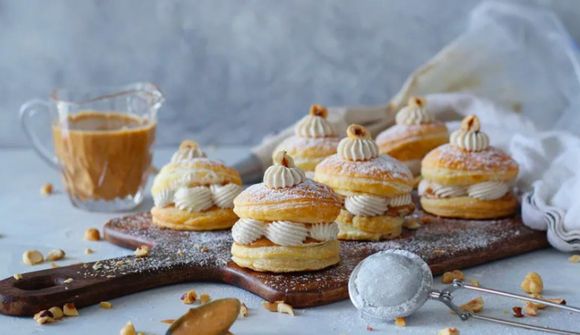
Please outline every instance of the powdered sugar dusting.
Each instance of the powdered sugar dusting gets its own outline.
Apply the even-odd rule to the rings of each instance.
[[[252,185],[245,190],[236,198],[235,203],[243,203],[252,202],[253,204],[268,203],[288,203],[288,201],[297,200],[307,198],[320,200],[324,200],[328,202],[334,202],[340,205],[342,200],[326,185],[316,182],[310,179],[306,179],[305,181],[290,188],[271,189],[267,187],[262,183]]]
[[[388,175],[398,179],[411,179],[412,175],[408,167],[399,161],[387,155],[379,155],[377,158],[366,161],[347,161],[342,159],[337,155],[333,155],[321,162],[317,168],[325,169],[327,165],[331,170],[338,174],[343,176],[347,175],[351,175],[354,177],[366,177],[376,175]]]
[[[486,170],[497,170],[504,171],[517,169],[518,165],[508,154],[497,148],[491,146],[484,150],[477,152],[470,152],[449,144],[445,144],[437,148],[429,156],[433,154],[439,156],[438,160],[441,167],[452,168],[457,165],[460,165],[462,169],[469,171]]]

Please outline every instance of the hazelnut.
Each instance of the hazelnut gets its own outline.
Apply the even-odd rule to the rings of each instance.
[[[22,260],[25,264],[30,265],[34,265],[42,263],[44,259],[43,255],[37,250],[28,250],[24,252],[22,256]]]
[[[52,194],[53,192],[53,185],[50,183],[46,183],[41,187],[40,191],[41,195],[46,196],[48,196]]]
[[[204,293],[200,295],[200,304],[203,304],[201,305],[208,303],[211,299],[209,295],[209,294]]]
[[[120,331],[120,335],[137,335],[135,328],[132,322],[130,320]]]
[[[524,307],[524,311],[526,315],[531,316],[537,316],[539,308],[538,305],[530,302],[527,302]]]
[[[53,262],[51,262],[51,268],[58,268],[59,266],[57,263]]]
[[[438,334],[439,335],[460,335],[460,331],[456,328],[452,327],[448,328],[445,328],[439,331]]]
[[[458,270],[452,270],[454,271],[444,273],[441,278],[442,283],[447,284],[449,284],[453,282],[453,280],[464,280],[464,275],[462,271]]]
[[[543,282],[541,277],[538,273],[534,272],[529,272],[525,277],[520,286],[523,291],[527,293],[535,294],[539,294],[542,292],[543,288]]]
[[[52,313],[55,320],[59,320],[63,318],[64,314],[61,308],[57,306],[50,307],[48,311]]]
[[[482,311],[484,306],[484,302],[482,297],[477,297],[460,306],[459,306],[461,310],[468,312],[474,313],[478,313]]]
[[[283,302],[284,301],[268,302],[267,301],[262,303],[263,307],[272,312],[275,312],[287,314],[293,316],[295,316],[292,306],[289,305]]]
[[[476,279],[473,279],[473,278],[469,280],[470,284],[473,286],[479,287],[480,286],[480,282]]]
[[[89,228],[85,231],[84,235],[84,239],[90,241],[98,241],[101,239],[100,232],[98,229],[94,228]]]
[[[192,304],[196,301],[197,297],[197,294],[195,290],[191,289],[182,295],[180,299],[181,299],[184,304]]]
[[[521,318],[525,316],[523,315],[522,311],[522,308],[518,306],[516,306],[512,308],[513,316],[517,318]]]
[[[62,259],[65,257],[65,252],[61,249],[56,249],[49,251],[46,258],[48,259],[46,260],[54,261]]]
[[[240,312],[240,317],[246,318],[249,314],[249,310],[245,304],[243,303],[241,303]]]
[[[111,302],[105,301],[103,301],[99,303],[99,307],[103,309],[111,309],[113,307]]]
[[[149,254],[149,247],[145,245],[143,245],[139,247],[134,251],[134,255],[137,257],[147,257]]]
[[[67,303],[63,305],[63,314],[66,316],[78,316],[79,314],[79,313],[74,303]]]
[[[406,325],[406,319],[403,317],[397,317],[396,319],[395,317],[394,324],[398,327],[405,327]]]
[[[37,323],[42,325],[43,324],[51,323],[55,321],[54,316],[51,311],[46,310],[42,310],[34,315],[33,318]]]
[[[94,250],[90,248],[86,248],[84,251],[85,255],[93,254],[94,252]]]
[[[21,280],[23,278],[22,274],[17,273],[13,275],[13,278],[16,280]]]

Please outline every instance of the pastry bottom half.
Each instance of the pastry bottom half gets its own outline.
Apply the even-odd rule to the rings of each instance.
[[[175,230],[183,230],[204,231],[226,229],[231,228],[238,219],[237,215],[229,208],[221,208],[214,206],[208,210],[201,212],[189,212],[173,207],[167,207],[163,208],[153,207],[151,211],[154,225]]]
[[[494,200],[481,200],[470,197],[438,198],[422,196],[420,200],[422,209],[431,214],[443,217],[466,219],[495,219],[510,216],[516,213],[518,206],[518,202],[516,198],[512,193],[508,193],[504,197]]]
[[[342,240],[370,240],[375,241],[395,238],[401,235],[404,218],[399,216],[391,216],[387,215],[377,216],[359,216],[351,214],[347,210],[342,209],[340,214],[336,221],[339,227],[339,231],[338,238]]]
[[[322,269],[337,264],[340,260],[340,248],[339,243],[337,240],[318,243],[309,243],[299,246],[284,246],[274,245],[260,246],[242,245],[234,242],[231,249],[232,259],[238,266],[262,272],[274,272],[278,273],[287,272],[295,272],[317,270]]]

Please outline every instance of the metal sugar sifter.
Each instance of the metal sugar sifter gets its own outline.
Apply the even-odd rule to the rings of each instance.
[[[580,308],[563,305],[544,300],[496,290],[466,284],[461,281],[455,281],[447,287],[441,290],[432,289],[433,276],[428,265],[417,255],[404,250],[395,250],[391,249],[374,254],[361,261],[354,269],[349,280],[349,292],[350,298],[354,305],[360,312],[362,318],[370,322],[381,322],[390,321],[397,317],[406,317],[418,310],[429,299],[440,301],[452,310],[461,320],[466,321],[472,318],[530,330],[541,331],[556,334],[573,334],[580,335],[580,332],[561,330],[517,322],[509,320],[471,313],[461,310],[453,301],[453,292],[459,289],[464,289],[537,303],[570,311],[580,313]],[[385,280],[385,274],[389,275],[389,280]]]

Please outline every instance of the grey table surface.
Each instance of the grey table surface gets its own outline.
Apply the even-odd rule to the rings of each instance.
[[[398,328],[391,324],[374,327],[374,331],[367,330],[367,324],[359,318],[358,313],[348,300],[320,307],[298,310],[295,317],[266,311],[261,306],[262,299],[243,290],[222,284],[192,282],[155,289],[111,300],[114,309],[106,310],[93,306],[81,309],[79,317],[69,318],[52,325],[38,325],[29,317],[16,317],[0,316],[0,334],[118,334],[121,327],[130,319],[144,334],[163,334],[168,326],[160,320],[176,318],[190,308],[179,300],[181,294],[191,288],[208,293],[213,297],[235,297],[241,299],[250,309],[249,317],[237,321],[232,328],[234,334],[434,334],[444,327],[458,327],[462,334],[527,334],[532,332],[499,326],[475,320],[462,322],[439,303],[429,302],[408,320],[406,328]],[[102,241],[93,242],[83,241],[83,231],[89,227],[100,227],[109,219],[119,214],[88,213],[73,207],[65,194],[57,172],[47,167],[29,150],[1,150],[0,158],[0,277],[51,267],[48,263],[31,267],[21,263],[21,253],[28,249],[37,249],[45,253],[54,248],[63,248],[68,256],[58,263],[63,265],[127,255],[132,252]],[[482,285],[519,293],[519,284],[527,272],[538,271],[544,278],[545,296],[565,298],[570,305],[580,305],[580,264],[572,264],[567,259],[569,255],[547,249],[464,270],[468,278],[478,279]],[[526,317],[518,321],[580,330],[580,316],[547,308],[537,317]],[[522,303],[516,301],[485,296],[485,314],[511,319],[511,307]],[[210,157],[218,158],[232,164],[247,152],[247,147],[224,147],[207,149]],[[155,155],[155,165],[160,166],[169,159],[173,149],[159,149]],[[56,185],[56,193],[46,198],[39,194],[40,187],[48,181]],[[152,205],[149,196],[138,210],[147,210]],[[468,300],[473,295],[457,294],[458,301]],[[85,255],[84,248],[94,248],[95,254]]]

